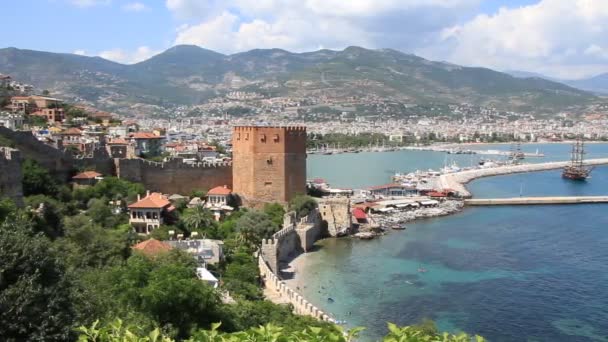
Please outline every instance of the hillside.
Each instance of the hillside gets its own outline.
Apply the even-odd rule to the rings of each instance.
[[[124,65],[99,58],[10,48],[0,49],[0,71],[24,82],[33,84],[40,89],[49,89],[55,95],[91,103],[106,108],[118,108],[140,103],[166,106],[201,103],[210,98],[235,90],[258,91],[268,96],[281,95],[305,96],[326,95],[340,97],[372,95],[391,100],[412,103],[440,102],[445,103],[468,103],[496,106],[503,109],[553,111],[587,103],[595,98],[591,94],[556,82],[537,78],[518,78],[488,69],[464,67],[446,63],[430,61],[416,56],[389,49],[371,50],[358,47],[348,47],[342,51],[322,50],[305,53],[293,53],[278,49],[258,49],[231,55],[225,55],[198,47],[181,45],[174,47],[145,61],[132,65]]]
[[[567,84],[574,87],[585,90],[599,93],[604,94],[608,94],[608,73],[604,73],[590,78],[584,79],[579,80],[567,81]]]

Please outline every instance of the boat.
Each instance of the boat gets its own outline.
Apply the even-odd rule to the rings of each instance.
[[[418,270],[419,273],[426,273],[427,271],[425,268],[421,267],[419,267]]]
[[[585,167],[584,164],[583,157],[585,153],[584,148],[584,143],[582,139],[578,139],[572,144],[571,160],[569,165],[565,166],[561,176],[566,179],[580,181],[584,181],[590,178],[590,174],[593,168]]]
[[[407,228],[406,225],[402,225],[397,224],[393,225],[390,227],[394,230],[405,230]]]

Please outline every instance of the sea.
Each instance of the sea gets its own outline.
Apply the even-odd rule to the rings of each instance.
[[[307,284],[299,289],[307,299],[339,320],[347,321],[346,327],[365,326],[361,341],[376,341],[387,333],[386,322],[402,325],[416,324],[427,318],[435,321],[441,331],[477,333],[492,341],[608,341],[608,204],[583,205],[504,206],[468,208],[452,216],[421,220],[408,224],[406,231],[392,231],[376,240],[364,241],[347,238],[318,241],[317,250],[300,257],[305,259],[295,271]],[[388,183],[392,173],[413,171],[417,169],[438,169],[453,162],[461,166],[476,163],[479,158],[493,158],[485,155],[449,155],[440,152],[422,151],[390,152],[329,155],[312,155],[308,157],[308,176],[326,179],[332,186],[355,188]],[[608,166],[596,167],[587,183],[561,179],[560,170],[485,178],[471,182],[468,186],[476,198],[557,195],[608,195]],[[540,151],[546,157],[531,159],[527,162],[568,160],[570,147],[566,144],[526,144],[521,147],[526,152]],[[589,144],[587,158],[608,158],[608,144]],[[488,145],[474,148],[509,150],[510,145]]]

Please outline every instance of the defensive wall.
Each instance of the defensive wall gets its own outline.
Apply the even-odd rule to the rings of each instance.
[[[0,147],[0,197],[7,197],[13,200],[19,206],[23,205],[22,175],[21,168],[21,154],[18,150],[6,147]]]
[[[284,217],[284,228],[272,235],[272,239],[265,239],[262,243],[261,253],[258,260],[260,273],[264,281],[265,287],[269,290],[275,292],[285,301],[293,305],[294,312],[298,314],[312,316],[320,320],[333,322],[334,320],[328,315],[310,303],[301,295],[289,287],[281,280],[280,273],[281,264],[286,263],[290,261],[301,253],[310,251],[316,241],[322,237],[322,230],[320,216],[318,211],[314,211],[305,217],[297,219],[294,212],[286,213]]]
[[[334,198],[328,198],[318,199],[319,213],[320,213],[324,231],[326,231],[329,236],[335,237],[345,233],[349,233],[352,227],[352,216],[350,208],[350,199],[346,197],[338,197]]]
[[[301,295],[290,287],[278,277],[275,274],[268,266],[261,256],[258,259],[259,269],[265,285],[268,290],[276,292],[281,295],[281,297],[287,300],[293,307],[294,313],[301,315],[308,315],[327,322],[335,322],[335,320],[318,308],[309,302]]]
[[[230,163],[212,164],[205,163],[189,164],[183,163],[181,159],[176,158],[165,162],[154,162],[141,159],[116,159],[115,162],[116,173],[118,177],[134,182],[143,183],[147,190],[169,193],[189,194],[194,190],[208,190],[216,186],[220,186],[225,185],[232,188],[232,166]]]
[[[105,148],[101,147],[96,148],[89,157],[78,158],[74,157],[70,152],[52,147],[40,141],[29,131],[14,131],[4,127],[0,127],[0,135],[12,141],[15,148],[19,150],[23,159],[32,159],[45,168],[56,178],[62,181],[68,181],[75,172],[80,169],[94,169],[99,172],[106,175],[111,175],[115,173],[113,164]]]

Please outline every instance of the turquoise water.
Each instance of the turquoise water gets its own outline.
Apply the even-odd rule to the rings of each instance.
[[[390,177],[396,172],[410,172],[419,169],[425,170],[431,168],[437,171],[446,164],[451,164],[453,160],[461,167],[476,165],[480,159],[504,159],[506,157],[485,155],[449,155],[445,153],[424,151],[397,151],[380,153],[368,152],[356,154],[352,153],[333,155],[308,155],[307,178],[325,178],[332,186],[354,188],[384,184],[390,182]],[[527,144],[522,146],[522,151],[532,153],[538,150],[546,156],[542,158],[530,158],[525,161],[531,163],[565,160],[569,159],[570,144]],[[608,144],[588,144],[587,149],[587,158],[608,158]],[[473,148],[481,150],[488,149],[509,151],[511,145],[478,145]]]
[[[328,239],[319,243],[320,249],[305,256],[308,265],[296,272],[309,281],[302,293],[313,302],[350,326],[366,326],[364,340],[374,340],[386,333],[386,323],[411,324],[426,318],[434,319],[442,330],[476,332],[494,341],[608,341],[608,225],[607,204],[573,206],[487,207],[471,208],[453,216],[419,221],[409,225],[406,231],[395,231],[376,240]],[[608,166],[595,169],[587,184],[563,181],[557,171],[479,179],[469,185],[477,197],[519,196],[520,191],[525,195],[596,195],[608,193]],[[334,182],[351,180],[360,186],[371,181],[363,178],[372,171],[393,165],[414,169],[436,160],[443,164],[443,154],[430,152],[375,153],[375,163],[363,162],[346,175],[335,175],[336,170],[344,169],[344,162],[355,163],[349,155],[309,157],[309,165],[316,169],[318,160],[323,160],[327,167],[325,171],[318,169],[319,175]],[[568,145],[547,145],[540,150],[548,154],[546,160],[560,160],[568,157]],[[608,156],[608,145],[592,145],[594,157]],[[427,273],[418,273],[420,267],[427,269]],[[334,298],[333,304],[327,301],[328,297]]]

